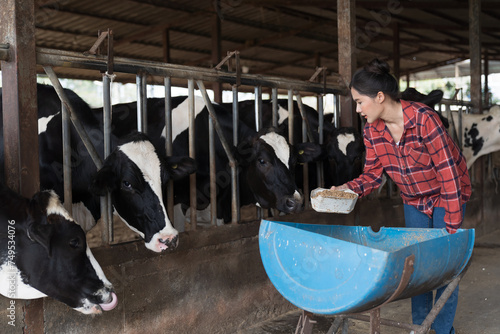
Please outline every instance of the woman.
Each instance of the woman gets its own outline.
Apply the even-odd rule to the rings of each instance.
[[[399,89],[397,80],[390,73],[390,66],[386,63],[375,59],[354,74],[350,87],[353,99],[356,103],[356,112],[366,119],[363,136],[366,149],[366,160],[363,174],[346,184],[331,188],[339,190],[349,188],[362,197],[367,195],[381,184],[383,170],[398,185],[403,202],[406,227],[435,228],[445,228],[450,233],[455,233],[461,226],[464,217],[465,205],[471,194],[471,186],[465,160],[457,145],[448,134],[437,113],[432,109],[421,103],[398,100]],[[453,324],[458,298],[458,286],[432,325],[437,334],[455,334]],[[432,307],[433,301],[432,291],[412,298],[412,311],[413,323],[421,325]],[[436,296],[437,300],[446,287],[437,290]]]

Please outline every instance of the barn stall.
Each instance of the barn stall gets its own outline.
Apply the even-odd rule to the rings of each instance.
[[[304,56],[309,62],[298,60],[274,65],[284,70],[273,72],[260,64],[260,74],[244,74],[243,65],[253,69],[252,58],[259,59],[260,52],[244,56],[245,49],[264,47],[281,37],[277,34],[268,39],[254,40],[257,46],[225,45],[224,50],[242,50],[228,55],[234,62],[231,70],[221,56],[222,42],[239,40],[228,33],[220,34],[220,22],[234,22],[238,9],[247,10],[250,18],[251,10],[237,2],[219,2],[220,8],[212,10],[208,26],[214,30],[209,35],[215,45],[208,56],[206,52],[190,62],[200,66],[210,58],[210,68],[171,64],[185,55],[170,57],[170,52],[197,53],[194,47],[180,46],[180,41],[170,42],[176,33],[189,35],[193,28],[175,27],[192,16],[201,18],[203,11],[194,11],[194,7],[170,3],[168,9],[185,13],[183,17],[153,27],[143,24],[140,32],[125,34],[114,40],[119,29],[108,30],[99,23],[100,34],[96,37],[75,32],[70,27],[76,25],[74,15],[79,17],[91,27],[90,21],[98,19],[124,21],[123,13],[95,14],[99,11],[97,3],[87,4],[90,8],[79,8],[72,2],[44,2],[33,11],[33,3],[21,4],[10,1],[2,10],[2,44],[0,51],[4,90],[4,103],[9,103],[9,131],[21,141],[11,143],[9,185],[21,193],[30,194],[36,190],[38,182],[37,157],[31,148],[36,146],[36,112],[33,108],[34,75],[44,70],[57,87],[57,76],[103,80],[105,88],[110,84],[110,76],[101,73],[117,74],[117,80],[137,82],[139,102],[145,97],[145,82],[164,84],[167,98],[171,85],[187,86],[191,93],[197,86],[201,91],[207,81],[217,93],[214,100],[220,102],[220,91],[224,89],[253,91],[258,101],[263,88],[273,97],[282,94],[300,99],[301,94],[338,94],[329,101],[342,110],[351,110],[345,84],[347,80],[357,67],[377,54],[375,47],[356,55],[353,44],[357,42],[353,33],[357,11],[368,13],[392,9],[390,1],[381,8],[375,8],[375,2],[365,1],[354,6],[353,1],[338,1],[335,11],[350,14],[338,16],[337,47],[338,56],[331,57],[328,50],[316,57],[309,52]],[[294,308],[279,295],[266,276],[260,261],[257,239],[259,220],[239,225],[235,219],[233,224],[205,229],[196,228],[196,224],[180,235],[180,247],[173,253],[158,255],[150,252],[137,242],[116,244],[113,240],[113,225],[109,218],[102,229],[103,246],[93,249],[96,257],[115,286],[120,303],[113,312],[93,318],[69,312],[67,307],[48,298],[17,304],[18,324],[13,333],[19,332],[23,326],[30,332],[112,332],[116,333],[159,330],[163,332],[234,332],[286,312]],[[404,226],[400,198],[391,196],[363,200],[350,215],[319,214],[311,211],[275,219],[288,221],[330,223],[349,225]],[[493,231],[499,218],[498,197],[493,186],[494,167],[487,158],[482,158],[473,169],[475,193],[467,209],[466,228],[475,228],[479,236]],[[302,31],[287,30],[290,37],[302,33],[319,43],[307,26],[318,27],[318,8],[332,5],[319,2],[306,12],[288,7],[278,1],[271,10],[314,22],[304,24]],[[393,42],[395,38],[409,27],[383,27],[395,36],[388,43],[393,51],[393,67],[396,73],[404,73],[404,52],[398,49],[405,46],[405,41]],[[153,31],[161,40],[145,42],[119,54],[119,47],[134,42]],[[481,83],[471,85],[472,113],[481,109]],[[359,120],[337,109],[340,124],[358,126]],[[478,54],[471,53],[471,77],[478,79]],[[274,53],[284,52],[277,57],[287,58],[291,47],[273,46]],[[163,49],[161,59],[146,59],[159,44]],[[55,22],[61,19],[59,15],[67,16],[68,28],[57,28]],[[338,69],[338,73],[318,72],[315,67]],[[450,60],[446,58],[428,62],[427,66],[433,66]],[[96,41],[107,41],[96,55],[91,55],[99,45]],[[147,3],[157,9],[164,7],[156,2]],[[275,26],[268,25],[260,24],[259,29],[271,29]],[[471,1],[472,10],[482,2]],[[472,24],[469,34],[479,33]],[[488,1],[483,8],[496,9]],[[62,35],[72,35],[72,41],[65,40]],[[77,44],[80,50],[76,50],[67,43]],[[423,47],[419,52],[434,53]],[[387,221],[386,212],[391,212],[391,220]],[[330,37],[325,44],[337,42]],[[201,42],[198,35],[191,43]],[[433,50],[439,55],[447,50]],[[252,2],[256,9],[263,4]],[[481,50],[471,44],[470,50]],[[424,65],[413,67],[422,70]],[[3,297],[1,303],[9,303]],[[142,2],[131,2],[131,6]],[[491,48],[493,54],[499,52]]]

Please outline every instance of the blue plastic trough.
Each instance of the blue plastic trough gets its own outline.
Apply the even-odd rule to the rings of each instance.
[[[272,283],[286,299],[301,309],[314,313],[331,315],[367,311],[384,303],[394,294],[401,282],[406,259],[414,255],[413,274],[407,276],[409,280],[398,293],[397,299],[407,298],[435,289],[448,283],[459,275],[469,261],[473,250],[475,229],[461,229],[454,234],[449,234],[443,229],[383,228],[374,233],[370,227],[320,225],[278,222],[262,220],[259,235],[260,252],[264,267]]]

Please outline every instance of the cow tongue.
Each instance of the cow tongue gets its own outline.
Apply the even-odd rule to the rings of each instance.
[[[112,298],[111,302],[110,302],[106,304],[99,304],[104,311],[109,311],[115,308],[117,304],[118,300],[116,295],[113,291],[112,294]]]

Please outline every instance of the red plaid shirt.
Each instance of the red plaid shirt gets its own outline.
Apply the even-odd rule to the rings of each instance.
[[[468,201],[471,195],[471,185],[465,159],[458,147],[447,132],[435,111],[422,103],[401,101],[404,117],[404,131],[399,143],[395,142],[384,122],[380,119],[371,124],[367,123],[364,129],[364,143],[366,147],[366,160],[363,175],[347,183],[348,187],[361,196],[365,196],[380,186],[384,170],[398,186],[404,203],[413,206],[430,217],[434,207],[443,207],[446,211],[444,219],[448,232],[453,233],[462,225],[462,204]]]

